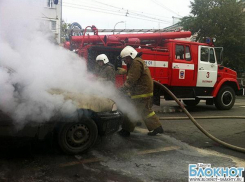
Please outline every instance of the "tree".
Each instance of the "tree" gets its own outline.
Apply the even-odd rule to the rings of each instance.
[[[61,32],[61,41],[62,43],[66,41],[66,37],[68,37],[68,32],[67,31],[71,24],[70,23],[66,23],[63,19],[62,21]]]
[[[196,41],[202,42],[202,37],[216,37],[217,41],[214,46],[219,46],[224,47],[224,65],[233,69],[239,72],[245,72],[245,8],[245,3],[241,1],[237,2],[236,0],[194,0],[191,4],[191,15],[182,18],[180,23],[185,30],[190,30],[192,33],[197,35]]]

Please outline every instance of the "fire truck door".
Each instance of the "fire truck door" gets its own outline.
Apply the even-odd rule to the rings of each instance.
[[[196,83],[195,82],[194,76],[195,72],[194,68],[195,68],[191,53],[189,45],[177,44],[176,43],[174,51],[175,50],[173,57],[171,73],[171,81],[170,85],[173,86],[186,86],[188,87],[195,86]]]
[[[217,80],[217,70],[218,68],[215,53],[215,51],[213,47],[203,46],[199,46],[198,55],[198,67],[197,82],[196,86],[199,87],[213,87]]]

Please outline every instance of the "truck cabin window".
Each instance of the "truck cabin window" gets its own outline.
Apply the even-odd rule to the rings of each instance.
[[[191,61],[191,55],[189,46],[185,46],[185,57],[187,61]]]
[[[214,50],[213,48],[203,47],[201,49],[201,61],[213,63],[215,63],[215,55]]]
[[[215,58],[214,49],[212,47],[210,50],[210,58],[209,62],[211,63],[215,63]]]
[[[209,52],[209,48],[205,47],[202,47],[201,50],[201,61],[208,62]]]
[[[191,57],[190,50],[189,46],[180,45],[176,45],[175,54],[175,59],[182,60],[191,61]]]

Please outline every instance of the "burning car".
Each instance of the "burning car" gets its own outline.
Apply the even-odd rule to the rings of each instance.
[[[9,115],[0,111],[0,138],[13,138],[18,139],[22,138],[36,140],[44,140],[48,136],[54,136],[57,140],[60,147],[65,153],[70,154],[75,154],[87,151],[90,148],[95,144],[98,135],[105,135],[110,134],[117,131],[121,123],[121,113],[117,110],[117,106],[113,100],[106,98],[99,97],[94,95],[86,95],[79,93],[74,93],[60,90],[54,89],[48,92],[51,94],[59,94],[63,96],[65,100],[71,100],[76,106],[76,112],[71,114],[63,114],[59,112],[47,122],[42,122],[42,123],[33,121],[29,122],[24,126],[20,129],[16,128],[16,124]]]

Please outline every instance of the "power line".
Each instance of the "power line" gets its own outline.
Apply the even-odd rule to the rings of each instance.
[[[81,7],[80,6],[82,7],[91,8],[102,10],[109,11],[118,12],[120,11],[110,10],[112,9],[98,8],[96,6],[96,8],[93,6],[84,5],[78,4],[69,3],[63,2],[63,3],[74,7],[77,6]]]
[[[160,15],[155,15],[148,13],[141,12],[137,11],[129,10],[130,9],[120,8],[115,6],[100,2],[95,0],[95,2],[111,8],[115,8],[114,9],[110,9],[98,8],[96,9],[102,9],[110,11],[112,11],[116,12],[121,11],[125,12],[126,17],[129,14],[136,16],[138,16],[144,18],[157,20],[163,22],[170,23],[172,22],[168,21],[154,17],[145,15],[146,14],[147,14],[159,17],[164,17]],[[68,3],[64,2],[67,4],[79,6],[88,6],[86,5],[76,4]],[[91,7],[90,5],[90,8],[94,8],[96,7]],[[115,10],[116,8],[117,10],[117,11]],[[90,1],[89,3],[91,3]],[[94,6],[93,4],[92,6]],[[169,17],[168,19],[170,19]]]
[[[161,3],[156,0],[151,0],[152,2],[167,10],[179,16],[179,14],[169,8],[168,8]]]
[[[116,8],[119,10],[114,10],[102,8],[97,8],[85,5],[84,5],[69,3],[64,2],[64,4],[66,4],[74,6],[80,6],[84,7],[97,9],[102,10],[110,11],[118,13],[119,11],[121,11],[119,12],[124,11],[126,17],[129,13],[130,14],[135,17],[136,16],[144,18],[151,19],[163,22],[170,23],[169,21],[164,20],[153,17],[148,16],[135,13],[130,12],[127,10],[120,9]]]
[[[170,22],[160,19],[148,16],[135,13],[132,13],[127,10],[127,12],[122,12],[121,8],[120,10],[114,10],[102,8],[96,8],[91,6],[76,4],[69,3],[63,2],[63,6],[74,8],[83,9],[87,10],[96,11],[104,13],[125,16],[123,15],[134,18],[139,19],[150,21],[155,20],[154,22],[159,22],[164,23],[162,22],[170,23]],[[64,4],[68,4],[69,5],[64,5]],[[81,5],[83,7],[80,7]],[[108,12],[109,10],[110,12],[110,13]],[[79,7],[77,7],[78,5]],[[125,11],[124,9],[123,11]],[[115,13],[112,13],[113,12]]]
[[[63,5],[63,6],[71,8],[82,9],[86,10],[99,12],[109,14],[117,15],[124,16],[124,12],[123,14],[119,12],[118,13],[114,12],[116,13],[108,12],[103,10],[99,10],[95,8],[91,8],[85,7],[85,8],[73,6],[67,5]]]
[[[101,12],[101,13],[110,14],[121,16],[125,16],[125,14],[121,14],[120,12],[116,13],[115,11],[115,13],[111,13],[107,11],[101,10],[95,9],[97,8],[92,8],[92,9],[87,7],[87,8],[78,7],[66,5],[62,5],[70,8],[82,9],[90,11]],[[153,22],[164,23],[164,20],[160,21],[159,19],[159,21],[153,20],[149,18],[148,19],[144,18],[140,18],[134,15],[132,15],[128,13],[127,15],[128,17],[137,19],[149,21]]]
[[[129,14],[134,14],[140,17],[148,18],[148,17],[155,20],[162,21],[167,23],[171,23],[168,21],[156,18],[151,17],[144,15],[143,15],[136,13],[131,13]]]
[[[131,12],[134,12],[143,14],[147,14],[160,17],[168,18],[170,17],[166,17],[161,15],[152,14],[139,11],[138,11],[127,9],[128,10]],[[100,2],[96,0],[94,1],[97,2],[97,3],[105,5],[111,7],[119,9],[126,9],[124,8],[120,8],[115,6]]]

